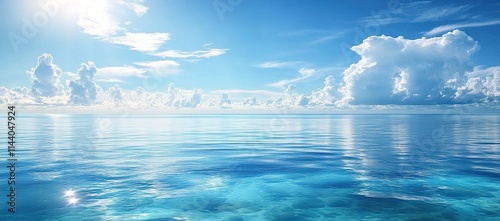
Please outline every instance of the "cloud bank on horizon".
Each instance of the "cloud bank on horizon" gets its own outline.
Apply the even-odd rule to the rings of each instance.
[[[0,104],[18,104],[37,107],[101,107],[230,108],[324,108],[372,105],[400,105],[487,104],[482,106],[499,106],[500,65],[497,60],[500,47],[497,37],[500,32],[500,19],[496,9],[500,6],[499,2],[484,2],[478,3],[462,0],[450,2],[420,0],[414,1],[389,0],[385,1],[273,1],[274,6],[270,8],[267,1],[217,1],[77,0],[38,0],[35,5],[31,0],[0,1],[0,9],[6,18],[0,21],[0,29],[6,34],[0,40],[3,64],[0,68]]]
[[[360,56],[360,60],[343,70],[343,79],[336,79],[332,76],[326,76],[323,84],[309,94],[298,93],[294,79],[287,81],[283,93],[263,99],[258,99],[254,96],[232,101],[231,93],[207,94],[200,88],[189,90],[177,88],[172,82],[161,91],[147,91],[142,87],[132,90],[123,90],[118,83],[105,90],[98,83],[95,77],[101,70],[93,62],[83,63],[76,73],[64,72],[55,64],[56,58],[49,54],[43,54],[38,57],[36,66],[26,72],[31,78],[32,86],[10,89],[0,86],[0,103],[35,105],[45,104],[49,105],[92,106],[171,107],[175,108],[218,107],[222,108],[239,107],[311,107],[328,106],[405,104],[454,104],[477,103],[496,103],[500,101],[500,66],[490,67],[474,66],[470,56],[481,48],[478,42],[461,30],[455,30],[438,37],[411,39],[407,39],[403,37],[377,36],[366,37],[361,44],[353,46],[351,49]],[[307,78],[314,74],[315,69],[300,69],[301,78]],[[65,73],[69,78],[64,84],[60,82]],[[168,62],[162,66],[175,66],[175,62]]]

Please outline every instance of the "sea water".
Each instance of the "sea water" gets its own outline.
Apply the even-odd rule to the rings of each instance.
[[[500,116],[496,115],[162,115],[136,116],[81,115],[27,115],[16,118],[16,215],[8,213],[7,166],[0,170],[0,175],[5,182],[0,185],[3,198],[1,220],[200,220],[458,220],[500,220]],[[7,165],[5,149],[3,164]]]

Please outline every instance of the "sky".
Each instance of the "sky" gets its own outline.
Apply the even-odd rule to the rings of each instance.
[[[2,0],[0,4],[1,55],[0,76],[0,103],[10,104],[72,106],[98,106],[205,107],[336,107],[350,105],[393,105],[496,104],[500,99],[500,1],[410,1],[396,0],[364,1],[247,0]]]

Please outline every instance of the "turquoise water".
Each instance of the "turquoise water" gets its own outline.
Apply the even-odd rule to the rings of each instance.
[[[500,116],[468,115],[252,115],[134,116],[114,117],[102,115],[30,115],[17,118],[17,204],[15,216],[7,215],[8,204],[3,206],[0,220],[273,220],[500,220]],[[4,197],[7,193],[7,185],[2,182],[0,191]],[[7,179],[7,168],[3,167],[0,176]]]

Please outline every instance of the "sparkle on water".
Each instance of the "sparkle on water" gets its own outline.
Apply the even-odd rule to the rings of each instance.
[[[78,201],[78,200],[79,199],[75,198],[72,197],[68,199],[68,203],[72,205],[76,204]]]
[[[70,189],[66,191],[65,192],[64,197],[66,197],[68,202],[68,204],[73,205],[78,204],[76,203],[80,200],[77,198],[76,199],[75,191],[71,189]]]
[[[68,190],[66,191],[64,196],[67,197],[73,197],[75,195],[75,191],[74,191],[70,189],[71,190]]]

